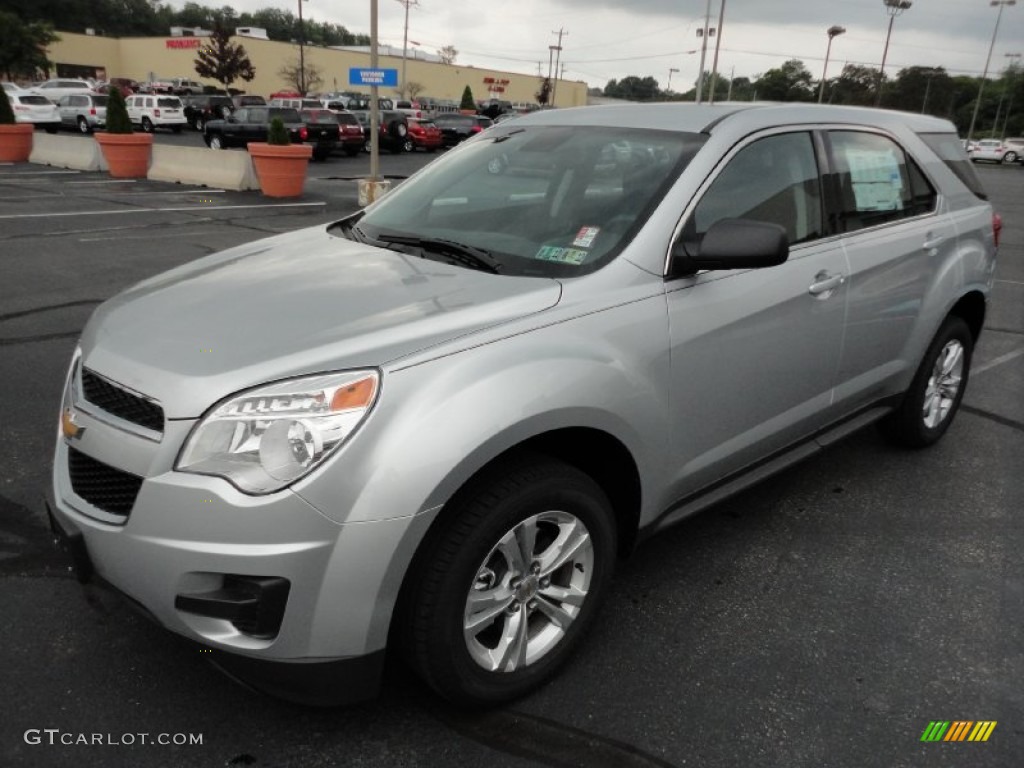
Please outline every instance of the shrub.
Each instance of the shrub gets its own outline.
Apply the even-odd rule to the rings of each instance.
[[[468,84],[463,91],[460,105],[460,109],[467,110],[476,110],[477,106],[474,100],[470,86]]]
[[[0,88],[0,116],[0,124],[14,124],[16,121],[15,116],[8,97],[6,91]]]
[[[284,146],[290,144],[290,139],[281,117],[274,117],[271,121],[269,128],[267,144],[274,145]]]
[[[119,88],[113,87],[109,90],[106,117],[106,132],[114,134],[130,134],[134,132],[128,114],[124,97]]]

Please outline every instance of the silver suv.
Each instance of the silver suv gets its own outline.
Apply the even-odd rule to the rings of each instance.
[[[376,690],[386,647],[399,651],[435,691],[456,702],[488,704],[519,696],[550,677],[592,626],[615,565],[639,540],[876,421],[895,442],[915,448],[933,444],[948,429],[963,396],[993,277],[998,226],[951,123],[915,114],[815,106],[661,106],[545,110],[488,130],[418,173],[373,206],[341,221],[236,247],[145,281],[100,306],[84,330],[66,382],[53,474],[52,524],[85,578],[92,574],[124,593],[166,627],[211,649],[220,666],[273,694],[304,701],[352,700]]]

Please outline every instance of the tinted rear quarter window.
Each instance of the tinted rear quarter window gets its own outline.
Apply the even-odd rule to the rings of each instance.
[[[988,197],[958,137],[951,133],[922,133],[918,136],[968,188],[974,195],[983,200],[987,201]]]

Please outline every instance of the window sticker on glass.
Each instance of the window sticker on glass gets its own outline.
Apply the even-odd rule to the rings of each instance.
[[[901,190],[903,185],[899,167],[899,160],[892,150],[876,151],[849,148],[846,152],[846,159],[849,167],[854,194],[858,210],[897,210],[902,208]]]
[[[600,231],[599,227],[589,227],[585,226],[580,229],[575,238],[572,244],[577,247],[584,248],[590,248]]]
[[[582,264],[588,255],[587,251],[578,249],[552,246],[542,246],[534,257],[539,260],[557,262],[566,264],[577,265]]]

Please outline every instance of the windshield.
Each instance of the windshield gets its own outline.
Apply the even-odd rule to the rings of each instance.
[[[355,236],[383,243],[441,240],[486,252],[500,264],[501,275],[577,276],[596,270],[613,259],[632,238],[707,137],[701,135],[667,131],[587,127],[511,127],[490,129],[483,138],[466,143],[396,189],[359,220]]]

